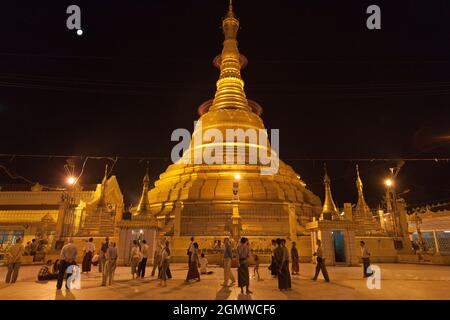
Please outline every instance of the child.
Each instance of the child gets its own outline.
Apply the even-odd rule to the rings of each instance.
[[[254,275],[255,279],[257,274],[258,280],[258,281],[260,280],[259,267],[259,259],[258,255],[255,254],[254,257],[254,264],[255,262],[254,271]]]
[[[202,252],[201,257],[199,260],[200,266],[200,273],[203,274],[207,274],[209,275],[213,273],[214,272],[209,272],[207,271],[208,261],[204,254]]]

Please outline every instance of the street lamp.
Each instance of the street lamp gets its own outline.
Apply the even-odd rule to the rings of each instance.
[[[393,186],[393,184],[394,184],[392,179],[389,178],[385,180],[385,185],[389,188]]]
[[[75,185],[76,181],[76,178],[73,176],[69,176],[66,181],[68,185],[72,186]]]

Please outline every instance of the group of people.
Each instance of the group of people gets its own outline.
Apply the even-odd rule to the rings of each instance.
[[[99,272],[102,273],[102,286],[112,285],[117,262],[118,254],[115,242],[110,242],[107,236],[102,243],[98,254],[95,256],[95,246],[93,242],[93,238],[90,238],[86,243],[83,252],[82,273],[90,273],[92,264],[98,264]],[[77,265],[76,260],[77,260],[78,250],[72,239],[69,239],[67,244],[61,249],[59,265],[59,271],[57,279],[57,290],[61,290],[65,278],[66,280],[66,288],[69,289],[69,286],[67,282],[71,275],[70,270],[74,270],[69,266],[73,266]]]
[[[242,294],[252,294],[250,287],[250,278],[249,267],[251,258],[253,258],[254,268],[254,277],[260,279],[259,270],[259,256],[252,254],[248,238],[242,237],[234,253],[230,239],[224,238],[223,257],[224,279],[222,286],[229,288],[236,283],[236,279],[231,269],[233,259],[237,257],[237,282]],[[278,287],[281,291],[290,290],[292,286],[290,266],[292,270],[292,275],[299,275],[299,253],[295,241],[288,251],[286,239],[273,239],[272,244],[272,253],[269,269],[273,277],[278,279]],[[98,255],[92,237],[86,242],[83,252],[82,273],[90,273],[92,265],[97,263],[102,276],[102,286],[112,285],[116,268],[118,255],[116,243],[111,242],[107,236],[102,243]],[[66,277],[66,288],[68,288],[67,279],[71,276],[69,267],[76,265],[78,250],[72,239],[69,239],[67,244],[61,249],[60,258],[55,261],[48,260],[38,273],[38,281],[46,281],[57,279],[57,290],[61,289]],[[201,274],[212,274],[208,270],[208,261],[204,253],[200,252],[199,245],[192,237],[187,250],[188,260],[188,271],[185,282],[201,281]],[[169,241],[157,241],[153,258],[154,262],[151,276],[154,277],[157,269],[161,285],[166,287],[168,279],[172,278],[170,267],[171,250]],[[141,279],[145,277],[150,248],[145,240],[140,241],[134,240],[130,255],[130,265],[133,279]],[[23,256],[27,249],[22,245],[23,239],[18,238],[14,244],[10,246],[7,252],[7,268],[6,283],[16,283]],[[326,282],[330,282],[321,241],[317,240],[317,248],[313,255],[316,259],[316,267],[314,276],[311,280],[316,281],[321,272]],[[370,270],[370,253],[364,241],[360,241],[361,257],[363,264],[363,275],[366,279],[374,274]]]

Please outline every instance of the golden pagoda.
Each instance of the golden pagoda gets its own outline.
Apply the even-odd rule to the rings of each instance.
[[[240,25],[230,0],[228,11],[222,22],[224,37],[222,53],[214,59],[214,65],[221,70],[214,99],[203,103],[199,109],[201,126],[196,126],[191,144],[181,160],[169,166],[149,192],[149,203],[152,213],[157,217],[161,235],[172,237],[176,247],[179,239],[182,247],[187,238],[193,236],[202,240],[203,247],[215,239],[221,239],[225,236],[232,236],[235,240],[240,236],[254,237],[253,243],[260,240],[270,246],[267,240],[278,236],[293,239],[302,234],[303,226],[314,218],[318,218],[322,209],[320,199],[305,187],[306,185],[291,167],[279,160],[279,170],[271,174],[261,174],[264,165],[260,162],[252,163],[246,160],[251,148],[268,149],[268,153],[275,155],[266,141],[260,138],[256,146],[247,139],[244,144],[236,141],[219,142],[211,141],[194,144],[206,131],[212,129],[219,131],[225,135],[228,129],[257,130],[266,130],[261,118],[262,108],[254,101],[247,99],[240,71],[246,66],[247,60],[238,50],[237,34]],[[200,151],[202,155],[214,143],[224,149],[224,154],[215,154],[216,157],[226,157],[226,150],[242,148],[245,152],[246,163],[209,164],[184,161]],[[238,188],[238,198],[233,196],[233,188],[239,175]]]

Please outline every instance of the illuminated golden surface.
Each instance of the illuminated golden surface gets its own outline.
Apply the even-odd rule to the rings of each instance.
[[[152,213],[157,216],[163,234],[183,237],[195,235],[222,237],[231,233],[231,223],[234,174],[239,173],[241,177],[239,185],[239,203],[238,208],[242,224],[242,234],[252,236],[279,236],[295,238],[298,232],[302,231],[302,225],[320,213],[321,203],[318,197],[305,188],[305,184],[291,167],[280,161],[278,174],[270,175],[261,175],[261,162],[253,164],[191,164],[180,161],[170,166],[163,174],[149,193],[149,201]],[[220,59],[220,75],[214,100],[202,111],[200,119],[203,128],[197,128],[193,135],[193,140],[208,129],[218,129],[225,137],[226,129],[265,129],[264,124],[259,115],[262,110],[250,106],[244,91],[244,83],[241,77],[242,56],[239,52],[236,40],[239,24],[231,6],[223,22],[223,29],[225,38]],[[258,140],[255,146],[259,150],[271,145]],[[195,149],[192,143],[190,149],[184,154],[185,158],[194,155]],[[219,142],[220,147],[240,145],[236,142],[232,143]],[[204,142],[197,147],[203,152],[210,142]],[[252,144],[247,140],[244,144],[246,155]]]

